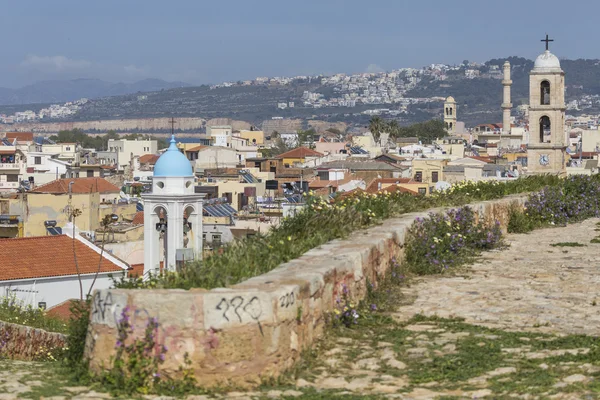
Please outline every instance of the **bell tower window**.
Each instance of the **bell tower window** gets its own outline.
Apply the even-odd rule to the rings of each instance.
[[[542,81],[540,85],[540,104],[543,105],[550,105],[550,83],[547,81]]]
[[[539,129],[540,139],[540,143],[550,143],[551,141],[551,122],[548,116],[544,116],[540,118],[540,125]]]
[[[453,109],[451,106],[449,109],[449,115],[451,115],[452,117],[453,113]]]

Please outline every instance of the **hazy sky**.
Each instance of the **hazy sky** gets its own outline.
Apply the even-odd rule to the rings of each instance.
[[[46,79],[98,78],[113,81],[134,81],[150,77],[198,84],[270,76],[386,70],[403,67],[419,67],[433,63],[459,63],[463,60],[484,61],[492,58],[515,55],[533,58],[544,49],[540,40],[547,31],[557,41],[550,47],[557,56],[569,58],[599,58],[598,31],[595,16],[600,15],[600,1],[510,0],[501,1],[479,0],[366,0],[276,0],[0,0],[0,35],[2,46],[0,61],[0,86],[16,87]]]

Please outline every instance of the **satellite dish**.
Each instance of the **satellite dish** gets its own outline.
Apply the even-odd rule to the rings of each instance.
[[[438,191],[442,192],[448,189],[452,186],[451,184],[445,181],[439,181],[435,184],[435,188],[437,192]]]

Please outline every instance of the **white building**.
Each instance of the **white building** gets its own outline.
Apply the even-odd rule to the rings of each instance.
[[[109,139],[108,144],[108,152],[116,152],[117,156],[117,167],[121,170],[130,163],[133,157],[137,156],[141,156],[145,154],[156,154],[158,151],[156,140],[143,140]]]
[[[214,142],[214,146],[229,147],[231,146],[232,127],[229,125],[218,125],[216,126],[211,126],[207,127],[207,135],[213,138]]]
[[[80,273],[84,299],[90,289],[100,262],[100,271],[92,289],[104,289],[112,286],[112,280],[109,275],[117,276],[127,270],[129,266],[106,252],[100,257],[101,249],[80,236],[77,229],[73,245],[72,226],[64,228],[63,234],[54,228],[55,235],[10,239],[0,239],[0,296],[14,296],[25,304],[35,307],[49,308],[71,299],[81,299],[80,287],[75,260],[76,254]],[[75,246],[75,254],[72,247]]]

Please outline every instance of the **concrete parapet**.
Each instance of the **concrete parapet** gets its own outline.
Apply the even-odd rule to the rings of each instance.
[[[129,306],[129,314],[135,337],[142,337],[149,318],[157,318],[160,325],[157,342],[167,347],[166,359],[162,367],[163,373],[176,374],[187,353],[199,384],[207,387],[229,384],[249,386],[259,383],[261,379],[277,376],[296,362],[302,350],[311,346],[323,332],[326,314],[332,312],[345,284],[354,300],[362,300],[366,294],[368,282],[376,285],[390,268],[392,257],[401,257],[407,231],[417,217],[425,217],[431,212],[439,212],[444,210],[436,209],[385,220],[381,225],[353,233],[346,240],[335,240],[311,250],[265,274],[247,280],[229,288],[180,290],[139,290],[109,289],[96,291],[92,300],[91,322],[86,344],[86,352],[92,368],[97,370],[109,365],[110,359],[115,353],[117,334],[116,325],[124,308]],[[469,205],[484,219],[500,221],[502,229],[506,230],[510,208],[514,205],[522,208],[527,197],[517,196]]]

